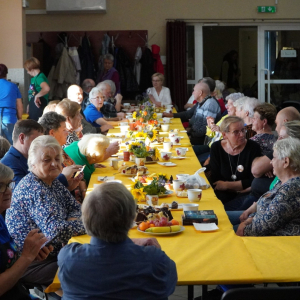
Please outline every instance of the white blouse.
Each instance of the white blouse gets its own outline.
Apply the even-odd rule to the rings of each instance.
[[[172,104],[172,102],[169,88],[165,87],[162,87],[162,89],[159,95],[157,93],[155,88],[154,87],[147,89],[147,93],[153,95],[154,99],[159,102],[161,102],[162,105],[168,105]]]

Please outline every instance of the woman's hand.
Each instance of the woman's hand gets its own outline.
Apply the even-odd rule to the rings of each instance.
[[[68,181],[68,189],[69,191],[73,191],[75,189],[79,186],[79,184],[83,178],[84,174],[82,173],[80,174],[74,178],[70,178]]]
[[[220,127],[217,125],[212,125],[211,128],[212,131],[215,132],[220,132]]]
[[[77,171],[81,171],[82,167],[81,165],[73,165],[69,166],[68,166],[64,168],[63,167],[62,173],[66,178],[68,181],[73,177],[74,173],[79,172]],[[81,177],[80,181],[82,179]]]
[[[214,189],[217,190],[221,190],[223,191],[228,189],[227,182],[225,181],[218,181],[212,184],[215,185]]]
[[[36,258],[35,259],[35,260],[40,261],[45,260],[48,256],[54,249],[52,245],[47,245],[40,249],[40,250]]]
[[[243,222],[248,219],[249,215],[256,212],[257,208],[257,202],[254,202],[248,209],[243,212],[239,219],[240,219],[241,222]]]
[[[236,235],[240,236],[244,236],[244,229],[246,226],[245,222],[242,222],[239,226],[236,232]]]
[[[30,231],[25,239],[22,254],[21,256],[27,259],[32,262],[38,255],[41,247],[43,244],[47,242],[47,238],[42,233],[38,233],[38,229],[35,229]]]
[[[215,126],[214,119],[215,118],[208,116],[210,117],[206,117],[207,122],[207,126],[211,129],[214,124]]]
[[[115,143],[110,143],[110,144],[106,150],[106,154],[105,157],[107,157],[107,158],[114,154],[118,153],[118,152],[120,148],[119,143],[117,142],[113,142]]]
[[[37,107],[40,108],[41,104],[41,102],[39,97],[35,96],[34,102]]]

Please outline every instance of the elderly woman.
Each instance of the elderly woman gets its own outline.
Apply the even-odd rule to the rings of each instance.
[[[37,121],[42,114],[44,109],[48,102],[49,93],[50,89],[48,80],[46,76],[40,71],[40,63],[38,59],[32,57],[24,62],[24,67],[29,75],[33,77],[30,84],[28,94],[29,105],[26,110],[29,111],[29,118]]]
[[[104,119],[104,116],[100,110],[102,107],[104,103],[104,97],[100,90],[96,87],[91,90],[89,97],[91,104],[85,109],[84,113],[86,120],[90,123],[95,127],[101,127],[101,132],[103,133],[110,129],[114,128],[113,126],[119,125],[119,122],[115,121],[108,121]]]
[[[244,120],[244,123],[247,131],[246,138],[248,139],[254,136],[256,133],[252,128],[252,119],[254,115],[254,109],[259,103],[257,99],[255,98],[243,97],[236,101],[234,105],[236,106],[236,115]]]
[[[45,135],[49,135],[54,137],[62,147],[64,144],[65,146],[68,135],[68,131],[66,127],[66,119],[64,116],[60,115],[53,111],[44,114],[39,120],[39,123],[43,126]],[[85,181],[83,180],[83,174],[81,179],[79,175],[76,179],[72,178],[67,182],[69,183],[68,188],[72,193],[76,200],[82,203],[83,199],[84,199],[87,188]],[[63,159],[62,166],[64,167],[73,166],[74,168],[73,174],[74,173],[79,170],[83,166],[76,166],[75,162],[71,159],[67,153],[63,149],[62,154]]]
[[[111,152],[110,142],[109,138],[103,135],[99,134],[88,134],[83,136],[83,138],[78,142],[74,142],[69,146],[64,149],[66,153],[70,156],[75,163],[79,165],[85,165],[84,172],[84,178],[88,186],[90,178],[92,174],[95,170],[94,164],[101,162],[108,158],[114,151]],[[109,146],[109,152],[107,150]]]
[[[272,150],[274,142],[275,144],[276,139],[272,131],[272,127],[275,121],[277,112],[276,108],[272,104],[264,103],[259,105],[254,108],[254,115],[252,121],[252,128],[257,134],[250,139],[256,142],[260,145],[262,154],[263,155]]]
[[[17,85],[7,80],[7,76],[8,70],[4,64],[0,64],[0,135],[6,138],[11,144],[13,143],[12,138],[12,133],[14,128],[14,124],[16,123],[18,119],[22,119],[23,108],[22,97]]]
[[[0,159],[2,159],[7,152],[8,152],[11,145],[10,144],[8,140],[0,136]]]
[[[224,113],[226,109],[224,101],[222,92],[223,92],[225,88],[225,84],[221,81],[220,80],[216,80],[215,83],[216,86],[214,92],[213,91],[213,96],[217,99],[220,105],[221,109],[221,114],[223,114]]]
[[[45,261],[32,264],[32,268],[43,267],[47,270],[42,279],[45,285],[49,285],[52,281],[57,270],[57,254],[61,249],[63,244],[67,244],[71,236],[84,234],[85,230],[81,221],[81,217],[80,206],[63,184],[56,179],[62,169],[62,151],[61,147],[54,137],[48,136],[40,136],[34,139],[30,146],[28,156],[28,165],[30,173],[22,179],[14,191],[12,200],[11,208],[6,211],[6,222],[9,232],[17,246],[18,251],[23,251],[25,244],[25,238],[32,229],[38,229],[44,234],[51,243],[54,249],[51,254]]]
[[[98,78],[97,83],[101,82],[105,80],[111,80],[115,83],[116,87],[116,92],[118,93],[122,92],[120,90],[120,79],[118,71],[113,67],[114,63],[114,59],[113,55],[109,54],[105,54],[103,58],[104,69],[103,71]]]
[[[103,183],[87,196],[82,207],[82,217],[87,233],[92,236],[89,244],[73,243],[64,247],[59,254],[58,258],[59,272],[59,277],[64,294],[64,299],[80,299],[84,298],[95,299],[167,299],[174,291],[177,281],[176,265],[164,252],[159,249],[159,245],[148,247],[135,241],[128,238],[128,233],[136,216],[136,204],[131,194],[124,185],[117,183]],[[83,280],[82,274],[86,274]]]
[[[285,139],[277,141],[274,145],[274,150],[272,164],[274,174],[278,176],[279,181],[272,190],[266,193],[255,203],[251,207],[241,214],[240,219],[243,222],[238,226],[237,235],[256,236],[296,236],[300,235],[300,197],[299,193],[300,177],[300,143],[299,139],[289,137]]]
[[[256,142],[245,139],[246,131],[243,120],[241,118],[234,116],[229,116],[222,122],[220,130],[221,130],[223,136],[223,140],[214,142],[211,148],[211,160],[210,158],[211,176],[210,181],[215,190],[216,195],[222,202],[226,210],[235,210],[241,205],[244,195],[246,195],[245,190],[249,188],[254,177],[251,172],[251,166],[252,162],[256,157],[261,156],[260,146]]]
[[[173,104],[172,103],[170,92],[169,88],[163,86],[164,79],[164,75],[160,73],[156,73],[152,75],[152,81],[153,87],[148,89],[147,92],[149,96],[151,101],[158,107],[169,105]]]
[[[41,248],[46,241],[47,243],[47,238],[42,233],[38,233],[38,230],[34,229],[29,232],[25,239],[22,253],[17,252],[17,247],[9,233],[1,213],[10,207],[12,194],[12,190],[14,187],[14,181],[12,181],[14,174],[10,168],[0,163],[0,242],[0,255],[1,259],[0,272],[0,298],[4,300],[21,299],[26,299],[30,300],[28,293],[20,284],[21,279],[28,282],[28,278],[22,278],[27,269],[34,260],[38,260],[40,261],[46,258],[53,249],[51,245]],[[43,269],[38,270],[32,270],[37,276],[42,277]],[[34,284],[38,282],[30,282]]]
[[[82,128],[81,123],[82,118],[83,118],[80,112],[81,110],[81,106],[77,103],[66,98],[61,101],[61,102],[57,104],[55,108],[55,112],[59,114],[64,116],[66,119],[66,127],[69,133],[67,137],[66,143],[63,145],[63,149],[64,148],[69,145],[75,141],[79,141],[79,136],[81,137],[82,136],[81,131]]]

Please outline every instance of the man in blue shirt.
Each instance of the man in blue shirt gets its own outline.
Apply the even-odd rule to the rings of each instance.
[[[12,134],[14,126],[18,119],[22,119],[23,107],[22,101],[21,94],[16,84],[6,80],[7,76],[8,70],[6,66],[0,63],[0,124],[1,126],[0,131],[0,135],[6,138],[11,144],[13,143],[12,138]]]

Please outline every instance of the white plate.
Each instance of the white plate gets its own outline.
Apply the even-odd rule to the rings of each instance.
[[[118,173],[121,175],[130,177],[137,176],[137,174],[126,174]],[[147,175],[149,174],[149,171],[147,171],[146,174],[143,174],[140,176]]]
[[[176,143],[178,144],[174,143],[173,146],[173,147],[176,146],[180,146],[182,144],[180,143]]]
[[[159,162],[157,163],[163,166],[170,167],[172,167],[177,165],[177,164],[170,162]]]
[[[184,130],[182,131],[179,132],[185,133],[188,131]]]
[[[167,190],[166,191],[163,195],[159,195],[159,198],[164,198],[174,193],[172,192],[174,191]]]
[[[219,229],[217,225],[214,223],[193,223],[194,226],[196,230],[198,230],[204,232],[214,231]]]
[[[174,156],[176,157],[172,156],[172,159],[176,159],[181,160],[186,158],[187,157],[179,156]]]
[[[142,233],[150,235],[155,235],[159,236],[164,235],[172,235],[177,234],[184,231],[185,229],[182,225],[181,228],[179,231],[175,232],[160,233],[156,233],[143,231],[141,230],[137,227],[137,230]]]

